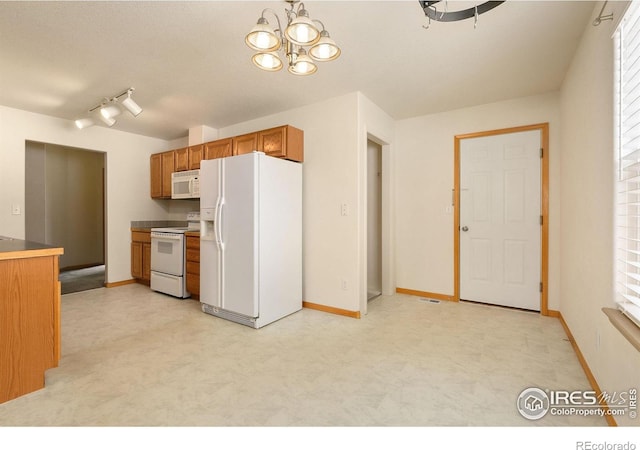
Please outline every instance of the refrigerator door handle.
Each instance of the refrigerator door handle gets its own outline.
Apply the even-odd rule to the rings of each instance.
[[[217,240],[220,249],[224,249],[224,245],[222,233],[223,211],[224,203],[225,205],[224,198],[221,198],[220,204],[218,209],[218,213],[216,219]]]

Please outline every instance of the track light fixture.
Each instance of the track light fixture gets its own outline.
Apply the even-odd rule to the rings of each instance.
[[[310,19],[309,14],[304,5],[297,0],[286,0],[290,5],[292,9],[285,10],[287,17],[286,27],[283,27],[276,12],[268,8],[263,10],[261,15],[253,29],[246,35],[245,42],[251,49],[256,51],[252,58],[253,63],[258,67],[267,71],[277,71],[284,66],[284,60],[288,65],[288,72],[297,75],[310,75],[317,71],[316,61],[330,61],[339,57],[341,51],[325,29],[324,25],[320,20]],[[265,13],[270,13],[276,18],[277,28],[272,28],[265,17]]]
[[[95,125],[96,121],[95,116],[111,128],[116,122],[115,117],[121,114],[122,110],[117,102],[120,97],[127,96],[120,104],[136,118],[143,110],[131,97],[132,94],[135,89],[132,87],[125,91],[111,98],[104,98],[101,103],[88,110],[89,116],[75,121],[75,124],[78,129],[83,129]]]

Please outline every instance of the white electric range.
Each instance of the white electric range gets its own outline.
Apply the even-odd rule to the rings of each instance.
[[[200,223],[198,217],[198,222],[189,221],[189,226],[181,227],[151,228],[151,275],[150,286],[152,290],[168,294],[181,299],[187,298],[191,295],[186,288],[186,243],[185,232],[199,230]]]

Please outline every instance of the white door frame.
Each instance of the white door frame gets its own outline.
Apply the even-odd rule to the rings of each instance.
[[[541,148],[542,152],[541,165],[541,214],[542,218],[541,235],[541,278],[540,313],[545,316],[549,315],[548,304],[548,238],[549,222],[548,218],[549,206],[549,126],[548,122],[532,125],[472,133],[454,136],[454,189],[453,193],[454,211],[454,301],[460,301],[460,144],[462,139],[474,138],[522,132],[526,131],[539,130],[541,134]]]

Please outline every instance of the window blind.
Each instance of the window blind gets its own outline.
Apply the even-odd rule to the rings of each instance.
[[[640,8],[637,2],[632,2],[614,35],[615,49],[615,70],[616,84],[615,89],[616,111],[614,124],[617,134],[615,155],[617,172],[615,213],[616,271],[616,302],[622,312],[640,327]]]

